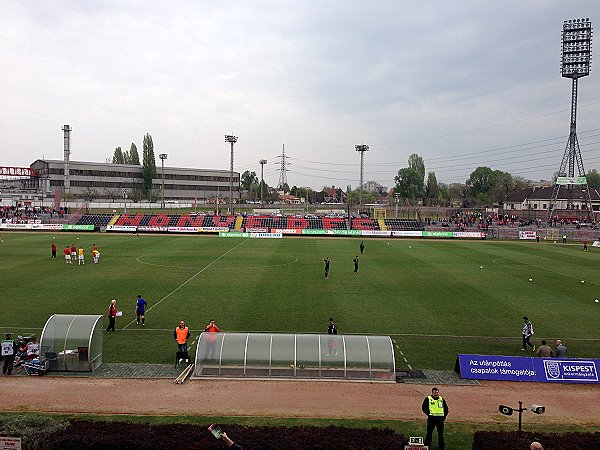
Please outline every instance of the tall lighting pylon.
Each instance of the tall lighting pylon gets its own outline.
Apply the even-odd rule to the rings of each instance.
[[[165,194],[164,173],[164,160],[167,159],[167,154],[162,153],[158,155],[161,161],[162,169],[162,199],[161,208],[165,209]]]
[[[262,159],[258,162],[261,164],[261,176],[260,193],[260,197],[261,203],[260,205],[261,209],[263,208],[264,198],[263,200],[264,182],[264,165],[268,163],[266,159]]]
[[[592,204],[576,132],[577,97],[578,87],[578,79],[589,75],[591,62],[592,25],[588,18],[564,21],[562,35],[561,68],[562,77],[571,78],[572,82],[570,128],[570,133],[556,181],[548,210],[548,219],[551,220],[561,187],[566,185],[567,193],[567,201],[566,210],[574,210],[573,200],[575,186],[581,188],[588,211],[592,214]],[[578,177],[575,177],[575,164],[577,164],[578,172]]]
[[[362,209],[362,205],[363,189],[364,183],[363,185],[364,169],[364,152],[369,151],[369,146],[362,144],[360,145],[355,145],[355,150],[359,152],[361,157],[360,168],[360,175],[359,198],[359,213]]]
[[[225,135],[225,142],[229,142],[231,146],[230,163],[230,175],[229,210],[229,214],[233,214],[233,178],[234,156],[234,145],[238,139],[236,136],[230,135]]]

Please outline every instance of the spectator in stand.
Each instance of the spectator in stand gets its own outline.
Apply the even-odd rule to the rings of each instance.
[[[561,340],[560,339],[556,341],[556,357],[559,358],[566,358],[567,356],[567,346],[563,345]]]
[[[550,346],[548,346],[546,340],[542,340],[541,343],[542,345],[538,348],[536,352],[536,356],[541,357],[547,358],[550,357],[554,357],[554,352]]]

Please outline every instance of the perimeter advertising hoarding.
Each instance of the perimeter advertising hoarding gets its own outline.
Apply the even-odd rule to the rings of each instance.
[[[467,379],[478,379],[487,380],[510,381],[553,382],[600,384],[598,374],[600,370],[600,360],[594,359],[568,359],[520,357],[508,356],[482,355],[459,354],[458,359],[461,377]]]
[[[72,224],[64,224],[64,230],[67,231],[94,231],[94,225],[90,225]]]
[[[537,232],[535,231],[524,231],[520,230],[519,233],[519,239],[522,240],[535,240],[537,235]]]
[[[282,238],[282,233],[270,233],[248,232],[220,232],[218,237],[233,238]]]

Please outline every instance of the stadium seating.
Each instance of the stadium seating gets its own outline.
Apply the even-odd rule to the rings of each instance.
[[[394,231],[411,230],[424,230],[424,224],[419,220],[396,219],[389,219],[379,220],[365,217],[349,219],[342,217],[319,217],[311,216],[250,215],[242,217],[241,228],[248,230],[256,229],[277,230],[281,229],[342,230],[372,230],[377,231],[382,229],[381,224],[385,225],[385,229]],[[193,215],[139,214],[124,214],[119,216],[114,225],[164,228],[165,227],[203,227],[207,228],[222,227],[233,229],[239,216]],[[108,214],[88,214],[83,216],[79,222],[81,224],[93,224],[99,226],[106,226],[114,215]]]
[[[420,221],[416,220],[402,219],[392,218],[394,219],[384,219],[387,230],[396,231],[409,231],[413,230],[420,231],[424,230],[424,224]]]
[[[106,227],[114,215],[112,214],[85,214],[78,220],[77,225],[93,225],[96,227]]]

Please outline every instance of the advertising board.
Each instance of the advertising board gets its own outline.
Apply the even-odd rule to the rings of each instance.
[[[484,355],[458,354],[458,360],[461,378],[474,379],[508,381],[556,382],[569,383],[580,383],[599,384],[598,374],[600,367],[600,360],[590,359],[566,359]]]

